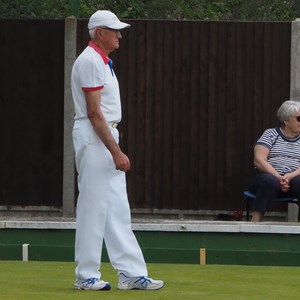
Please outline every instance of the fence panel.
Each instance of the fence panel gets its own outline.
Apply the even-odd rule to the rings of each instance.
[[[0,172],[0,205],[17,205],[26,206],[30,205],[57,206],[62,206],[62,169],[63,137],[64,63],[64,21],[50,20],[18,20],[0,19],[0,64],[1,68],[0,79],[0,109],[1,113],[0,134],[1,143],[0,152],[1,165]]]

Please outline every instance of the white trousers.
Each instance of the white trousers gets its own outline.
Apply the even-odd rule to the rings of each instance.
[[[100,273],[103,239],[105,243],[111,264],[118,273],[122,272],[126,275],[131,277],[138,276],[147,276],[147,269],[142,252],[131,229],[131,217],[127,194],[125,173],[121,171],[117,171],[111,155],[100,139],[96,134],[89,120],[79,120],[75,122],[73,130],[73,139],[75,154],[76,167],[79,175],[78,180],[79,195],[77,205],[75,248],[75,260],[77,265],[75,271],[76,279],[101,278],[101,271]],[[111,127],[111,131],[117,143],[119,139],[119,134],[117,129]]]

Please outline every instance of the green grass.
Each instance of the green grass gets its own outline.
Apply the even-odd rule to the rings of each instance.
[[[212,299],[217,300],[254,300],[258,299],[265,300],[297,299],[299,295],[299,287],[300,267],[234,266],[222,265],[212,265],[154,264],[148,264],[150,276],[164,280],[166,284],[163,289],[156,291],[120,291],[116,289],[117,283],[117,276],[110,264],[104,263],[101,270],[103,279],[109,281],[113,287],[111,291],[79,291],[73,290],[74,276],[74,263],[60,262],[34,262],[0,261],[0,299],[32,300],[39,299],[54,299],[59,300],[70,299],[75,300],[80,299],[91,300],[95,299],[114,300],[130,300],[134,299],[141,300],[151,299],[156,300],[176,300],[201,299],[208,300]]]

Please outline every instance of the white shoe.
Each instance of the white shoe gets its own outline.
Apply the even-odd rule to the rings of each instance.
[[[76,280],[75,284],[74,285],[74,289],[83,290],[110,290],[111,288],[109,282],[107,282],[100,280],[96,278],[88,278],[90,279],[80,280]]]
[[[160,280],[154,280],[151,278],[144,276],[133,277],[129,277],[122,273],[120,273],[119,276],[118,289],[123,290],[130,290],[134,289],[143,290],[156,290],[161,288],[164,286],[164,282]]]

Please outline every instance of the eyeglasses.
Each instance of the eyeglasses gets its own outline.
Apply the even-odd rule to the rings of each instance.
[[[299,123],[300,121],[300,114],[299,116],[295,116],[296,119]]]
[[[120,31],[121,30],[115,29],[114,29],[106,27],[100,27],[103,29],[115,32],[115,33],[119,33]]]

